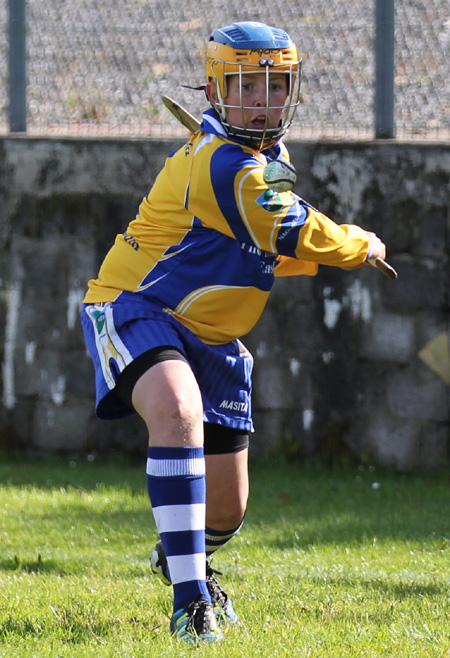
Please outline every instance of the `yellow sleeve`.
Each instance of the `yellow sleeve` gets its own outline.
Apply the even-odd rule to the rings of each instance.
[[[348,269],[359,267],[366,259],[369,251],[369,240],[365,231],[360,226],[343,224],[339,225],[324,215],[309,208],[308,216],[299,234],[297,250],[297,257],[311,262],[332,266],[336,266]]]
[[[313,262],[299,260],[295,258],[280,255],[278,256],[276,265],[274,270],[274,274],[276,277],[302,275],[315,276],[318,271],[318,264]]]

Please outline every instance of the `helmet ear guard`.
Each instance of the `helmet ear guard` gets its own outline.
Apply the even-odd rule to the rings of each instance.
[[[227,133],[244,141],[254,148],[262,149],[274,144],[285,134],[292,122],[299,102],[301,75],[301,61],[298,56],[297,49],[287,33],[277,28],[254,22],[241,22],[213,31],[206,49],[205,73],[207,81],[214,82],[217,102],[213,104]],[[233,125],[228,121],[227,108],[232,107],[226,104],[227,90],[227,77],[231,75],[240,75],[262,73],[266,73],[266,118],[269,110],[269,78],[271,73],[285,73],[288,77],[288,92],[280,123],[276,128],[252,129]],[[242,116],[245,108],[241,99],[240,107]]]

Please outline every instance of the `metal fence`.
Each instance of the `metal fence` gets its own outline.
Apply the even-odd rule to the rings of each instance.
[[[389,122],[390,109],[389,88],[393,90],[392,120],[394,133],[397,138],[450,139],[450,12],[448,0],[396,0],[392,29],[393,57],[389,65],[389,25],[382,15],[378,25],[376,6],[388,8],[392,0],[294,0],[269,5],[249,0],[244,5],[238,0],[189,0],[42,0],[26,0],[26,111],[23,118],[29,135],[178,136],[185,133],[163,107],[160,98],[162,94],[170,94],[198,116],[205,107],[204,94],[185,89],[182,85],[203,83],[203,48],[213,28],[239,20],[258,20],[285,28],[297,43],[303,57],[302,103],[290,134],[291,138],[351,138],[362,139],[388,135],[376,125],[379,117]],[[0,0],[0,122],[0,134],[9,134],[11,98],[15,96],[20,107],[20,77],[25,71],[18,59],[22,45],[15,32],[9,32],[10,18],[23,0]],[[379,69],[379,56],[384,56],[384,65]]]

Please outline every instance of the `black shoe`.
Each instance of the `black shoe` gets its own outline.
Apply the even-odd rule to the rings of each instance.
[[[186,606],[176,611],[172,617],[170,625],[170,631],[172,635],[181,640],[188,643],[196,643],[200,642],[211,643],[223,641],[224,637],[218,627],[215,613],[212,604],[199,596]]]
[[[206,567],[206,583],[217,615],[223,617],[227,624],[231,624],[240,625],[240,620],[234,609],[232,601],[218,582],[214,574],[223,575],[218,571],[213,569],[207,560]]]
[[[212,601],[219,622],[224,621],[228,624],[241,624],[233,606],[232,601],[218,582],[214,574],[222,575],[221,573],[213,569],[207,559],[206,564],[206,582]],[[156,575],[167,585],[171,585],[171,581],[169,568],[163,546],[161,541],[158,541],[151,553],[150,560],[152,572]]]
[[[168,586],[172,584],[168,565],[162,542],[159,540],[156,544],[150,556],[150,561],[152,572],[156,575]]]

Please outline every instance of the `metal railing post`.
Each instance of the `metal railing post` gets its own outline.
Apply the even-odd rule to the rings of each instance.
[[[9,12],[9,118],[10,132],[26,132],[27,114],[26,81],[26,0],[8,0]]]
[[[375,128],[375,138],[393,138],[395,133],[394,120],[394,0],[375,0]]]

